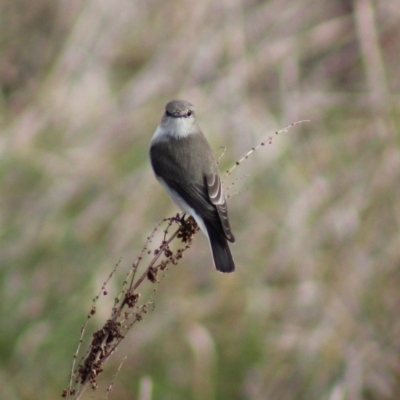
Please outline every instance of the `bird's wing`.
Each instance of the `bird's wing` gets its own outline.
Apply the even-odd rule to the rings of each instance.
[[[223,192],[221,180],[218,174],[214,173],[206,176],[206,180],[209,198],[212,204],[214,204],[217,210],[226,239],[232,242],[236,241],[235,240],[230,227],[228,216],[227,206],[225,197]]]
[[[176,180],[167,178],[163,178],[171,189],[172,189],[192,208],[202,217],[202,219],[208,222],[213,226],[217,227],[219,223],[219,215],[215,207],[212,203],[209,198],[205,187],[197,184],[185,183],[184,184]]]
[[[212,227],[215,231],[220,233],[225,236],[227,240],[234,242],[235,240],[230,228],[227,212],[226,202],[222,195],[218,201],[221,203],[213,203],[218,199],[214,196],[217,192],[213,191],[213,186],[208,185],[209,179],[206,178],[206,185],[193,184],[187,183],[183,184],[173,179],[165,178],[163,178],[170,188],[174,190],[190,207],[194,209],[203,220],[207,227]],[[210,198],[210,189],[214,197]]]
[[[160,145],[153,145],[150,150],[151,157],[155,173],[164,180],[167,185],[172,189],[191,207],[195,210],[204,221],[206,225],[225,236],[227,240],[234,242],[235,240],[230,227],[228,219],[226,202],[223,193],[220,178],[217,172],[210,173],[203,176],[203,182],[199,178],[196,184],[188,182],[182,172],[176,159],[170,153],[160,152]],[[166,163],[168,156],[173,162]],[[153,157],[158,159],[156,163],[153,162]]]

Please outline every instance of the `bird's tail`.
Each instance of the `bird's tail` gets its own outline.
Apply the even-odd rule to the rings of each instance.
[[[229,273],[235,271],[235,266],[233,258],[226,238],[221,233],[215,232],[215,230],[207,227],[208,234],[213,256],[215,266],[217,270],[223,273]]]

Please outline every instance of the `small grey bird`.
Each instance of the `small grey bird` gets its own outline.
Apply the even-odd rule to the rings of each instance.
[[[172,100],[167,104],[160,124],[154,134],[150,146],[150,157],[155,176],[178,207],[193,217],[204,234],[208,237],[210,244],[216,269],[221,272],[233,272],[235,268],[234,261],[227,241],[235,242],[229,223],[227,206],[214,154],[196,120],[195,113],[195,107],[189,102],[182,100]]]

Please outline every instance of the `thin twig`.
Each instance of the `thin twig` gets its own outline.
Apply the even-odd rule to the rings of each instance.
[[[234,165],[228,170],[226,172],[227,175],[230,175],[237,166],[238,166],[254,152],[259,148],[265,145],[267,141],[262,141],[258,146],[254,147],[243,156],[240,160],[236,161]],[[309,120],[301,120],[293,123],[280,130],[275,132],[276,136],[277,135],[281,133],[286,132],[292,127],[301,123],[305,122],[309,122]],[[271,144],[272,142],[272,136],[268,136],[268,143]]]
[[[121,259],[120,259],[103,284],[99,292],[93,300],[93,305],[90,313],[87,317],[85,322],[81,330],[81,333],[76,351],[74,354],[73,359],[71,370],[69,385],[69,389],[67,395],[67,399],[69,400],[71,395],[72,387],[72,382],[76,372],[75,367],[76,362],[81,346],[83,342],[83,337],[89,320],[94,313],[95,306],[100,296],[105,290],[108,283],[116,271],[119,265],[120,265]]]
[[[103,400],[107,400],[108,398],[108,394],[112,391],[114,383],[121,369],[124,362],[126,361],[127,357],[128,356],[125,356],[120,363],[116,372],[114,375],[112,380],[108,387],[107,387],[105,396],[103,396]]]

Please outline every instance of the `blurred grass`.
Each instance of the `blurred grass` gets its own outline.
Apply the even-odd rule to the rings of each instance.
[[[147,158],[148,143],[158,123],[165,103],[175,97],[185,98],[196,105],[199,122],[215,149],[225,145],[228,149],[222,161],[224,168],[278,129],[302,118],[312,121],[277,136],[236,171],[236,177],[251,173],[234,185],[245,190],[230,200],[230,212],[237,243],[233,248],[238,270],[233,276],[222,276],[213,271],[207,242],[200,234],[180,265],[171,269],[153,297],[156,309],[131,332],[102,379],[107,387],[124,354],[128,355],[109,398],[146,400],[144,386],[151,384],[153,399],[399,399],[400,219],[399,90],[400,10],[396,1],[258,1],[192,2],[188,0],[158,1],[0,0],[0,255],[0,398],[5,399],[54,399],[66,385],[79,332],[92,300],[114,264],[122,257],[121,269],[93,323],[100,326],[119,284],[155,223],[177,211],[154,180]]]

